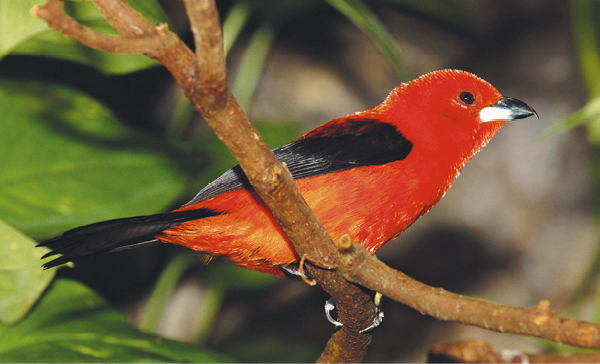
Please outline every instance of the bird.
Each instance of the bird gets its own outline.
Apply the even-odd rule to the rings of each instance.
[[[438,203],[469,160],[509,121],[538,115],[534,109],[522,101],[502,96],[491,84],[471,73],[459,70],[445,69],[425,74],[392,90],[384,101],[376,107],[329,121],[290,143],[272,150],[277,159],[287,166],[303,198],[334,241],[346,235],[373,254],[387,242],[394,239]],[[96,223],[66,231],[61,235],[37,244],[51,249],[43,258],[58,256],[42,265],[47,269],[89,256],[159,243],[168,243],[184,246],[209,256],[220,256],[242,267],[281,277],[298,275],[299,258],[290,241],[265,204],[254,190],[240,167],[236,166],[209,184],[187,203],[174,211],[152,215],[120,218]]]

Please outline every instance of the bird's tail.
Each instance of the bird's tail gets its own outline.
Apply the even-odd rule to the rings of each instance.
[[[87,256],[110,252],[114,252],[160,242],[156,237],[163,230],[194,220],[218,215],[221,213],[208,209],[201,208],[187,211],[181,211],[145,216],[131,217],[105,221],[92,224],[70,230],[57,237],[41,242],[37,246],[45,246],[53,250],[42,257],[43,258],[61,254],[61,256],[44,264],[43,268],[47,269]]]

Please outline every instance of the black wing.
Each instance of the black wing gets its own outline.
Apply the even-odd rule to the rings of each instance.
[[[316,135],[300,139],[278,148],[273,149],[273,153],[280,162],[285,162],[294,179],[299,179],[337,172],[364,166],[379,165],[401,160],[407,157],[412,148],[412,143],[403,136],[393,125],[372,119],[351,119],[346,122],[343,129],[338,132],[329,130]],[[239,165],[226,172],[199,192],[187,205],[196,203],[221,194],[245,188],[251,188],[250,184]]]
[[[273,150],[278,160],[286,163],[295,180],[364,166],[385,164],[406,158],[412,149],[412,144],[392,125],[375,120],[363,119],[345,120],[344,125],[335,125],[281,147]],[[219,215],[224,213],[203,208],[193,210],[110,220],[89,225],[70,230],[55,238],[42,242],[38,246],[46,246],[53,250],[44,257],[63,255],[43,265],[46,269],[86,256],[122,250],[157,242],[156,235],[168,228],[176,226],[188,221]],[[238,165],[227,172],[204,188],[187,204],[192,204],[226,192],[252,187]]]

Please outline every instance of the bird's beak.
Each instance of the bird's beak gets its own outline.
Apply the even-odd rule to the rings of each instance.
[[[539,117],[536,111],[525,103],[517,99],[511,98],[503,97],[495,104],[484,108],[478,113],[482,122],[486,122],[498,120],[511,120],[527,118],[534,115],[539,118]]]

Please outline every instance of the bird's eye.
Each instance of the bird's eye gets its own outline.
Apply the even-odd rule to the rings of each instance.
[[[475,97],[472,93],[467,91],[464,91],[459,94],[459,98],[464,104],[469,105],[473,104],[475,101]]]

